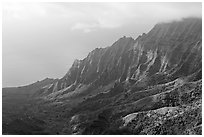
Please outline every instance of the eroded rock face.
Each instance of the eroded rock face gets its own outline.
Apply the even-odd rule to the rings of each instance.
[[[168,74],[168,78],[174,79],[179,77],[186,76],[200,70],[202,62],[201,61],[201,51],[202,39],[201,37],[202,31],[201,19],[193,18],[189,18],[182,21],[177,21],[169,23],[165,23],[157,24],[149,33],[141,35],[135,40],[129,37],[122,37],[111,46],[106,48],[98,48],[89,53],[89,54],[85,59],[81,60],[75,60],[72,66],[64,77],[55,83],[47,89],[47,94],[60,91],[59,93],[63,95],[73,91],[81,84],[88,86],[90,86],[90,90],[97,89],[99,86],[103,86],[115,81],[123,82],[125,81],[128,83],[134,84],[138,87],[143,87],[149,85],[153,85],[164,82],[163,78]],[[155,76],[157,80],[154,81]],[[71,89],[67,87],[72,87]],[[81,90],[85,93],[83,89]]]

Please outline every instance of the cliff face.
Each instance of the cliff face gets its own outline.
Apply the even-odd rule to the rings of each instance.
[[[98,48],[89,53],[89,54],[84,60],[75,60],[72,66],[63,78],[49,86],[45,91],[47,91],[44,95],[48,95],[53,92],[53,97],[62,97],[69,92],[70,96],[77,90],[78,91],[77,95],[81,94],[85,94],[85,90],[89,90],[89,94],[96,94],[90,91],[99,88],[97,87],[108,85],[113,82],[124,82],[130,85],[135,85],[135,87],[140,87],[162,83],[172,80],[179,77],[201,72],[201,63],[202,28],[201,19],[189,18],[181,21],[177,21],[169,23],[162,23],[155,25],[153,29],[149,33],[141,35],[136,39],[124,37],[115,42],[112,46],[105,48]],[[154,81],[155,77],[158,80]],[[69,98],[69,95],[64,96]],[[80,91],[81,88],[84,91]]]

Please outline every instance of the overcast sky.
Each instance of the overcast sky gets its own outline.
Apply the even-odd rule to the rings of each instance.
[[[180,19],[184,17],[194,16],[201,17],[202,12],[201,7],[201,3],[5,3],[3,6],[2,32],[3,58],[2,63],[3,67],[2,77],[3,75],[3,87],[8,86],[18,86],[28,84],[47,77],[54,78],[61,78],[68,70],[75,59],[84,59],[90,51],[97,47],[104,47],[109,46],[118,39],[123,36],[130,36],[136,39],[138,35],[142,34],[143,32],[147,33],[156,23],[169,21],[175,19]]]

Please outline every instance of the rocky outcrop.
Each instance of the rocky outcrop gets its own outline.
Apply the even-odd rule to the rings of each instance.
[[[155,100],[159,102],[157,105],[158,107],[159,105],[158,109],[151,108],[151,109],[147,111],[143,111],[129,114],[123,118],[124,124],[119,128],[127,128],[131,133],[136,134],[169,134],[167,135],[174,134],[202,134],[202,118],[201,114],[202,108],[202,103],[201,99],[202,91],[201,87],[202,85],[202,81],[196,81],[198,82],[189,83],[185,84],[178,89],[181,91],[176,91],[175,93],[171,92],[166,93],[162,94],[157,94]]]

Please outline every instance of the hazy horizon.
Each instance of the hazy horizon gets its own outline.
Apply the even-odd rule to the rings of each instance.
[[[71,3],[61,2],[59,3],[3,3],[2,32],[2,83],[3,87],[27,85],[47,77],[52,78],[59,78],[63,77],[71,66],[75,59],[82,59],[86,57],[88,53],[98,47],[104,47],[111,46],[115,41],[124,36],[131,37],[135,39],[142,33],[147,33],[156,23],[170,21],[188,17],[202,17],[202,3],[121,3]]]

